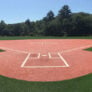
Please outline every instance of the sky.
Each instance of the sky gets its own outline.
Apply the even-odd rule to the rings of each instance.
[[[72,12],[82,12],[91,13],[92,15],[92,0],[0,0],[0,21],[3,20],[7,23],[9,24],[16,23],[24,22],[25,20],[30,19],[30,21],[36,21],[41,19],[46,16],[46,15],[51,9],[55,14],[56,15],[57,15],[59,10],[61,9],[63,5],[69,5],[70,8]]]

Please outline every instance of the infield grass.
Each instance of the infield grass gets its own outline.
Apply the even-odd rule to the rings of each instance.
[[[90,48],[84,49],[87,51],[92,51],[92,47]]]
[[[4,52],[5,50],[0,49],[0,52]]]

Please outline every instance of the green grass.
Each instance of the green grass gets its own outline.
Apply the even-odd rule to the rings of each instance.
[[[3,76],[0,76],[0,92],[92,92],[92,74],[88,74],[88,75],[74,79],[62,81],[52,82],[30,82],[24,81],[13,79],[8,78]]]
[[[90,48],[84,49],[87,51],[92,51],[92,47]]]
[[[0,49],[0,52],[4,52],[5,50]]]
[[[81,36],[75,37],[77,36],[73,37],[61,37],[49,36],[38,36],[34,37],[28,36],[7,36],[9,37],[5,36],[4,37],[0,37],[0,40],[12,40],[25,39],[92,39],[92,36]]]

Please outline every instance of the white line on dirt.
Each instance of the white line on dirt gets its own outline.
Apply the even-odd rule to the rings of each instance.
[[[31,53],[30,55],[31,59],[40,59],[40,53]],[[37,54],[37,56],[35,57],[31,55],[33,54]]]
[[[0,47],[2,49],[12,51],[20,53],[24,53],[27,54],[29,52],[18,50],[16,50],[4,47]]]
[[[51,59],[52,58],[50,53],[48,52],[49,59]]]
[[[65,50],[61,53],[67,52],[70,52],[75,51],[80,49],[84,49],[88,47],[92,46],[92,45],[89,45],[81,47],[71,49]]]
[[[40,53],[38,53],[38,58],[37,56],[38,60],[40,57]]]
[[[58,54],[60,58],[64,63],[66,66],[66,67],[70,67],[69,66],[67,62],[64,58],[59,52]]]
[[[57,68],[64,67],[68,67],[66,66],[25,66],[22,68]]]
[[[21,66],[22,67],[24,67],[25,64],[28,60],[31,54],[32,53],[28,53],[27,57],[26,57]]]

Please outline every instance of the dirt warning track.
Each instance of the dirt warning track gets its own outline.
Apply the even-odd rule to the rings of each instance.
[[[33,81],[56,81],[69,79],[74,78],[85,75],[89,73],[92,73],[92,52],[86,51],[83,49],[90,47],[92,47],[92,40],[70,39],[45,39],[41,40],[14,40],[0,41],[0,49],[4,49],[6,51],[1,53],[0,54],[0,74],[11,78],[14,78],[22,80]]]

